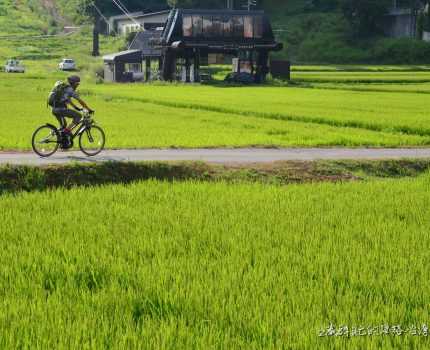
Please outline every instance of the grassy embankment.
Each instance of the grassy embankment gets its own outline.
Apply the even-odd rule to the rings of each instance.
[[[284,185],[296,183],[322,182],[361,181],[419,176],[430,169],[430,160],[387,160],[385,161],[298,161],[278,162],[271,164],[235,164],[219,165],[200,162],[171,162],[167,163],[155,162],[133,162],[86,164],[74,164],[70,165],[34,167],[28,166],[0,166],[0,194],[14,193],[22,191],[40,191],[57,188],[72,188],[78,186],[98,186],[108,184],[124,184],[151,179],[167,181],[179,181],[192,180],[216,182],[223,181],[231,183],[259,183],[279,185]]]

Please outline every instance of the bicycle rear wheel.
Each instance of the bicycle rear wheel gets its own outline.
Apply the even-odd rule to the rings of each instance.
[[[33,134],[32,139],[32,145],[33,151],[37,154],[42,157],[48,157],[55,153],[59,146],[60,136],[56,128],[48,125],[43,125],[36,130]]]
[[[82,152],[88,156],[94,156],[100,153],[103,149],[105,145],[105,135],[103,130],[99,126],[94,125],[86,129],[80,134],[79,139],[79,146]]]

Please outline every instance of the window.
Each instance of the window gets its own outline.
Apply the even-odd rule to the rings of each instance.
[[[213,25],[212,18],[209,16],[203,16],[203,32],[205,36],[212,36],[213,34]]]
[[[202,36],[203,26],[203,20],[201,16],[194,16],[192,17],[193,33],[193,37],[198,37]]]
[[[193,34],[193,27],[192,16],[186,15],[187,16],[183,16],[183,36],[186,37],[191,37]]]
[[[253,17],[251,16],[245,16],[244,19],[244,37],[252,39],[253,37]]]
[[[263,17],[261,16],[255,16],[254,19],[254,38],[259,39],[261,39],[263,36]]]
[[[233,27],[233,35],[234,37],[243,38],[244,34],[244,22],[243,17],[235,16],[232,17]]]
[[[223,32],[223,36],[228,38],[233,36],[233,22],[231,17],[223,17],[222,20]]]
[[[215,16],[212,18],[213,26],[213,35],[217,37],[222,37],[223,35],[223,30],[222,21],[221,17],[217,16]]]

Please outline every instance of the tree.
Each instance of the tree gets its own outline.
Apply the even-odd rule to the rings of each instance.
[[[391,0],[340,0],[340,6],[345,16],[351,25],[353,37],[368,37],[379,32],[382,17],[387,13],[389,7],[392,2]]]
[[[338,5],[338,0],[312,0],[312,5],[316,10],[321,11],[331,11],[336,9]]]

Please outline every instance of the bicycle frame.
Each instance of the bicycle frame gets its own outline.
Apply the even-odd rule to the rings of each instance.
[[[94,122],[90,116],[89,112],[84,112],[83,116],[80,122],[73,127],[71,131],[73,132],[73,130],[77,129],[77,131],[73,134],[72,132],[71,136],[72,141],[77,137],[81,135],[84,132],[90,129]],[[91,134],[87,135],[89,136],[90,141],[93,141]],[[59,140],[59,143],[61,143],[61,140]]]
[[[72,131],[77,128],[77,131],[73,134],[72,132],[71,139],[73,140],[87,130],[88,130],[90,125],[89,126],[88,120],[84,117],[77,125],[72,128]]]

